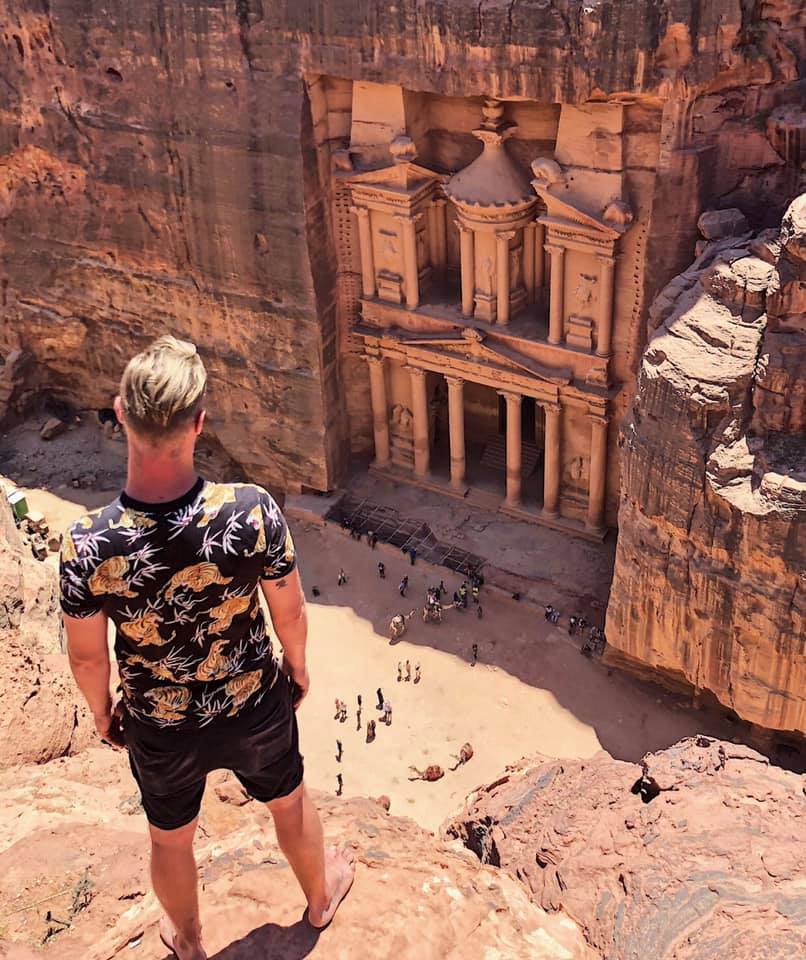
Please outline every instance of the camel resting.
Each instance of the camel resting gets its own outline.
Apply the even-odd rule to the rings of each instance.
[[[441,779],[444,775],[444,771],[439,765],[430,765],[421,771],[412,766],[409,769],[416,775],[408,777],[409,781],[422,780],[429,782],[433,782]]]
[[[473,757],[474,753],[472,745],[468,742],[465,742],[461,747],[458,755],[454,755],[454,757],[457,761],[455,765],[451,768],[451,771],[455,771],[460,766],[468,762]]]

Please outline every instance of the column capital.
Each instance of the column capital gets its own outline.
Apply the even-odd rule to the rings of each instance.
[[[494,234],[497,240],[504,240],[508,241],[513,239],[517,236],[517,231],[513,230],[507,231],[498,231]]]
[[[585,414],[586,417],[593,425],[607,427],[610,421],[610,416],[604,412],[593,410],[588,410]]]
[[[533,230],[537,228],[538,224],[536,220],[532,220],[525,223],[524,229],[529,230]]]
[[[606,254],[596,254],[597,260],[602,264],[610,267],[614,267],[616,263],[616,257],[612,255]]]
[[[549,242],[544,244],[544,248],[552,257],[556,256],[562,259],[566,251],[565,247],[561,245]]]
[[[350,207],[351,212],[357,216],[362,219],[368,218],[370,213],[369,209],[366,207],[356,206],[354,205]]]
[[[559,401],[543,400],[539,399],[535,402],[547,413],[556,414],[560,414],[562,410],[562,406]]]
[[[449,375],[445,375],[445,379],[449,387],[453,389],[459,389],[463,388],[465,382],[464,378],[456,376]]]
[[[364,359],[370,364],[375,365],[379,365],[383,363],[384,359],[383,355],[368,354],[364,354]]]
[[[427,372],[424,368],[420,368],[412,365],[406,365],[405,369],[407,370],[410,375],[415,378],[424,378]]]
[[[394,219],[403,223],[408,223],[415,224],[422,220],[425,215],[426,214],[422,211],[410,214],[395,214]]]
[[[513,391],[499,390],[496,392],[505,399],[508,404],[520,404],[522,400],[522,394]]]
[[[440,207],[445,207],[448,202],[446,198],[442,197],[436,197],[433,202],[435,206]]]
[[[455,222],[456,227],[459,232],[465,234],[472,234],[475,232],[473,228],[458,219]]]

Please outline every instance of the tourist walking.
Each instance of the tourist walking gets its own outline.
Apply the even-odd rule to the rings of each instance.
[[[415,665],[415,670],[414,683],[417,684],[421,681],[421,666],[418,661]]]
[[[472,657],[471,666],[475,666],[477,662],[478,658],[478,652],[479,648],[477,643],[472,643]]]
[[[400,682],[403,680],[403,665],[402,661],[398,662],[397,669],[397,681]]]
[[[383,707],[384,699],[383,693],[381,688],[378,688],[376,692],[377,698],[377,709],[382,711]]]
[[[406,682],[410,682],[412,678],[411,665],[410,661],[406,659],[405,666],[406,674],[405,678]]]
[[[390,701],[386,700],[383,705],[383,715],[382,720],[387,726],[391,726],[392,714],[392,707]]]
[[[347,583],[347,575],[342,567],[339,572],[337,583],[339,587]]]
[[[327,926],[354,880],[353,856],[345,851],[325,852],[319,816],[304,786],[296,712],[309,690],[305,601],[293,542],[280,508],[264,488],[250,483],[213,483],[199,476],[193,456],[204,425],[207,375],[195,345],[164,335],[131,360],[124,372],[114,406],[118,421],[124,425],[129,457],[125,490],[107,506],[77,521],[62,541],[60,586],[70,665],[103,742],[126,750],[150,830],[152,888],[164,911],[159,933],[167,947],[183,960],[204,958],[193,842],[208,773],[221,768],[235,772],[249,796],[269,806],[287,859],[308,899],[308,921],[320,930]],[[145,639],[128,637],[119,665],[124,699],[116,707],[109,684],[108,620],[119,630],[126,622],[150,622],[152,633]],[[172,660],[183,665],[167,685],[132,665],[134,654],[156,664],[152,642],[166,649],[169,642]],[[262,591],[284,656],[284,675],[265,653],[269,641],[258,595]],[[136,575],[145,554],[158,576]],[[241,657],[214,653],[220,647],[245,651]],[[184,605],[192,594],[195,618],[187,619]],[[137,536],[122,520],[134,516]],[[207,736],[209,722],[215,720],[215,736]],[[130,572],[115,578],[109,567]]]
[[[376,724],[375,720],[371,720],[367,722],[366,738],[366,742],[370,743],[374,741],[376,734]]]
[[[408,576],[404,576],[401,581],[399,585],[399,592],[402,597],[406,597],[406,592],[408,588],[408,584],[409,580]]]
[[[481,604],[478,604],[477,609],[476,607],[477,617],[479,620],[483,618],[483,608]]]
[[[342,761],[343,751],[343,746],[341,741],[337,739],[336,742],[337,751],[336,756],[336,761],[340,763]]]
[[[417,553],[416,549],[412,547],[409,551],[410,562],[413,567],[416,563]]]
[[[337,776],[337,785],[336,796],[341,797],[343,792],[343,778],[340,772]]]
[[[378,562],[377,566],[379,577],[382,580],[386,578],[385,564],[381,561],[382,562]]]

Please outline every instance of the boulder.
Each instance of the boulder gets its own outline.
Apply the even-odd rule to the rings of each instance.
[[[40,429],[40,435],[41,439],[48,441],[53,439],[67,430],[67,423],[57,418],[53,417],[47,420]]]
[[[747,232],[749,228],[745,215],[737,207],[721,210],[709,210],[702,213],[699,218],[697,224],[702,237],[708,240],[717,240],[730,237],[737,237]]]

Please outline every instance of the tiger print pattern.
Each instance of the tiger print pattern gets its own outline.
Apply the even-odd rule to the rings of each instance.
[[[83,618],[103,613],[116,627],[115,650],[127,710],[140,721],[162,727],[196,728],[237,715],[246,707],[257,705],[277,679],[278,668],[258,598],[260,581],[284,578],[296,567],[296,552],[286,521],[271,496],[258,485],[209,483],[201,479],[185,496],[165,504],[146,504],[122,494],[111,505],[80,518],[63,537],[60,572],[62,610],[69,617]]]

